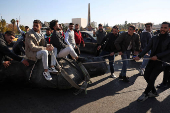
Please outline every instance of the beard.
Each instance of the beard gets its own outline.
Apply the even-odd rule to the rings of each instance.
[[[104,29],[100,28],[99,31],[100,29],[100,31]]]
[[[167,31],[162,30],[161,29],[160,34],[167,34],[169,32]]]

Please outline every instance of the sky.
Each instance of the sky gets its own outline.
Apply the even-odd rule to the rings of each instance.
[[[124,24],[125,21],[128,21],[128,23],[132,23],[141,22],[141,23],[152,22],[155,24],[163,23],[161,22],[166,21],[170,21],[170,0],[1,0],[0,5],[1,3],[0,10],[0,15],[4,19],[5,19],[7,23],[10,23],[11,18],[12,19],[19,19],[19,15],[20,17],[20,24],[26,26],[32,27],[33,21],[33,20],[38,19],[42,21],[42,22],[46,21],[48,22],[54,19],[60,20],[59,21],[59,23],[70,23],[72,20],[72,18],[83,18],[87,19],[88,15],[88,3],[90,3],[91,13],[91,21],[94,21],[98,23],[96,24],[103,23],[101,24],[108,23],[109,26],[113,26],[117,24]]]

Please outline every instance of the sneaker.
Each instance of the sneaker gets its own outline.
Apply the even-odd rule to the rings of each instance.
[[[116,75],[113,73],[112,72],[110,76],[113,78],[116,78]]]
[[[56,69],[59,71],[57,72],[61,72],[61,68],[62,69],[60,65],[59,65],[57,67],[56,65]]]
[[[140,68],[139,71],[139,72],[143,77],[145,69],[144,68]]]
[[[50,81],[51,79],[52,81],[52,78],[49,72],[47,71],[48,72],[43,72],[43,74],[46,80]]]
[[[148,95],[148,97],[158,97],[159,95],[156,91],[155,93],[149,92]]]
[[[161,88],[159,89],[163,88],[167,88],[167,85],[162,83],[156,86],[158,87],[155,88]]]
[[[123,81],[125,82],[129,82],[129,78],[125,76],[123,76]]]
[[[53,68],[49,68],[49,72],[52,73],[57,73],[58,71],[54,68],[56,67],[51,67]]]
[[[148,100],[148,94],[147,96],[144,92],[137,100],[137,101],[142,102],[146,100],[147,98]]]

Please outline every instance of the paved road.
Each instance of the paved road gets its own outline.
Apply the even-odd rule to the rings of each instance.
[[[46,89],[34,88],[26,85],[18,86],[11,84],[8,86],[1,86],[0,97],[0,113],[13,113],[11,112],[18,113],[70,113],[68,112],[75,113],[147,113],[170,113],[170,106],[169,108],[170,100],[169,96],[170,92],[170,89],[164,90],[157,90],[160,92],[160,96],[156,98],[150,98],[146,101],[141,103],[136,101],[138,97],[143,93],[146,83],[142,76],[139,76],[137,69],[141,63],[141,62],[130,61],[129,68],[127,74],[130,78],[131,83],[125,83],[121,81],[117,78],[110,78],[109,75],[110,75],[109,71],[104,75],[92,78],[93,83],[89,85],[87,95],[82,93],[77,96],[73,94],[75,90],[73,89],[66,90],[50,89]],[[114,73],[118,76],[120,72],[122,64],[119,60],[120,60],[120,56],[116,57],[115,68],[116,72]],[[162,80],[162,73],[156,81],[155,85],[159,84]]]

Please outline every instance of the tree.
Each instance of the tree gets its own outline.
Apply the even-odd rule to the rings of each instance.
[[[4,20],[3,18],[0,22],[0,32],[5,33],[7,29],[6,24],[5,18]]]
[[[13,31],[14,31],[15,19],[12,19],[11,22],[12,25],[13,23]]]
[[[125,21],[124,28],[126,31],[127,29],[127,21]]]

